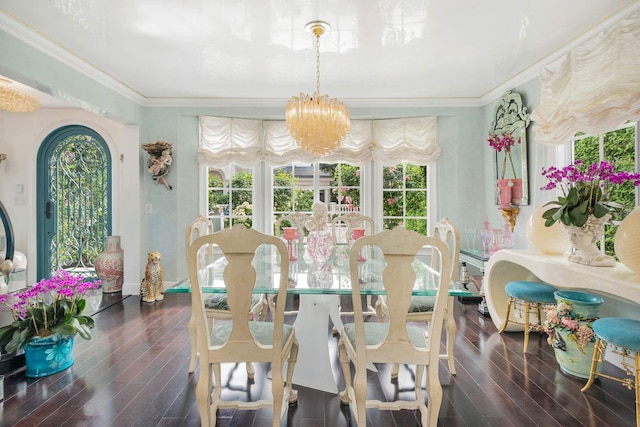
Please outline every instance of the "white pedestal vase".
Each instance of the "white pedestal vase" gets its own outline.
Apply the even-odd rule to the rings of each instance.
[[[568,258],[569,261],[581,264],[593,266],[611,267],[616,264],[615,259],[601,252],[596,243],[601,240],[604,234],[604,225],[608,220],[610,216],[608,214],[600,218],[590,215],[587,221],[582,227],[570,226],[566,226],[570,236],[571,242],[575,250]]]

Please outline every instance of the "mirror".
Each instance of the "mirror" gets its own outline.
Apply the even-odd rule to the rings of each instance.
[[[500,137],[510,133],[514,139],[514,143],[510,148],[508,157],[506,150],[495,151],[494,162],[494,173],[496,180],[518,178],[522,180],[522,197],[512,198],[511,205],[529,205],[528,179],[526,130],[530,122],[530,116],[522,101],[521,95],[508,90],[497,103],[493,116],[494,120],[490,126],[489,134]],[[496,204],[500,205],[498,188],[496,187],[495,199]]]

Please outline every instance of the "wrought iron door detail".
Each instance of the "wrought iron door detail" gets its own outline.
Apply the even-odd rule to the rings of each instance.
[[[89,129],[77,126],[73,126],[53,140],[45,157],[41,160],[46,161],[48,174],[47,178],[46,197],[38,214],[49,230],[44,236],[40,234],[39,238],[45,238],[48,255],[48,271],[39,271],[39,276],[43,277],[59,269],[63,269],[86,276],[95,276],[94,263],[97,256],[103,249],[105,238],[111,231],[111,191],[110,156],[108,148],[100,136]]]

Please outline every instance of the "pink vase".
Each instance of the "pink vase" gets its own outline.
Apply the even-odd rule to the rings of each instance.
[[[522,203],[523,194],[522,179],[514,178],[510,180],[512,184],[511,189],[511,204],[518,206]]]
[[[297,261],[297,258],[295,254],[294,245],[293,241],[298,238],[298,233],[295,227],[285,227],[284,229],[283,238],[287,241],[288,245],[289,257],[289,261]]]
[[[101,286],[104,293],[113,293],[122,291],[123,279],[123,251],[120,246],[120,236],[107,236],[105,239],[105,250],[96,257],[94,264],[96,273],[101,281]]]
[[[365,229],[363,228],[354,228],[352,232],[351,237],[353,241],[357,240],[365,235]],[[363,263],[366,259],[362,254],[361,252],[358,256],[358,261]]]
[[[511,208],[511,188],[509,184],[511,180],[509,179],[497,179],[499,206],[501,208]]]

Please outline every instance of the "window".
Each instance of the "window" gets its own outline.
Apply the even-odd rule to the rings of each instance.
[[[383,166],[383,187],[382,191],[383,219],[384,229],[391,229],[401,223],[408,229],[427,235],[427,166],[417,166],[407,163],[402,163],[395,166]]]
[[[314,201],[320,201],[326,203],[331,217],[333,217],[354,210],[360,211],[360,179],[361,167],[338,163],[315,163],[311,164],[297,163],[273,169],[273,210],[275,218],[294,212],[311,213]]]
[[[253,169],[240,167],[236,165],[231,165],[225,170],[208,168],[208,215],[212,222],[216,231],[230,227],[237,223],[243,223],[248,227],[252,227],[253,221]]]
[[[427,167],[403,163],[393,166],[380,166],[368,168],[342,163],[301,163],[295,162],[289,165],[265,169],[264,176],[256,172],[263,168],[249,169],[234,165],[224,169],[208,168],[208,213],[217,231],[241,222],[250,227],[255,223],[257,214],[264,215],[260,223],[266,224],[265,230],[272,230],[278,217],[294,212],[311,213],[313,202],[317,200],[326,203],[332,218],[353,210],[369,216],[382,224],[378,229],[390,229],[402,223],[406,228],[428,235],[428,208]],[[382,171],[383,178],[382,189],[371,194],[371,199],[364,207],[363,188],[374,188],[371,170]],[[256,188],[264,188],[274,197],[260,199],[267,205],[263,208],[253,208],[262,204],[256,196]],[[271,209],[266,208],[272,199]]]
[[[198,150],[198,162],[208,171],[207,202],[211,219],[217,220],[217,228],[223,228],[242,221],[263,232],[272,230],[276,217],[293,212],[311,212],[313,201],[324,201],[333,216],[354,210],[373,218],[378,229],[389,228],[401,223],[410,229],[426,234],[428,229],[427,206],[429,202],[426,173],[435,171],[419,165],[433,164],[442,153],[436,141],[437,131],[437,116],[374,120],[351,120],[351,132],[338,150],[324,158],[324,162],[315,162],[315,158],[302,150],[290,136],[284,121],[243,119],[203,116],[200,119],[200,142]],[[383,174],[388,174],[387,187],[383,187]],[[406,159],[412,159],[414,164],[401,163]]]
[[[574,161],[579,159],[588,164],[600,161],[608,161],[614,163],[616,171],[623,171],[632,172],[636,171],[637,156],[636,143],[637,122],[629,122],[622,127],[600,135],[590,135],[579,133],[575,136],[572,142],[573,151],[572,156]],[[627,213],[633,209],[637,204],[635,187],[628,181],[625,185],[616,186],[611,195],[611,201],[623,204]],[[604,242],[605,254],[614,255],[614,239],[617,229],[617,225],[606,225]]]

